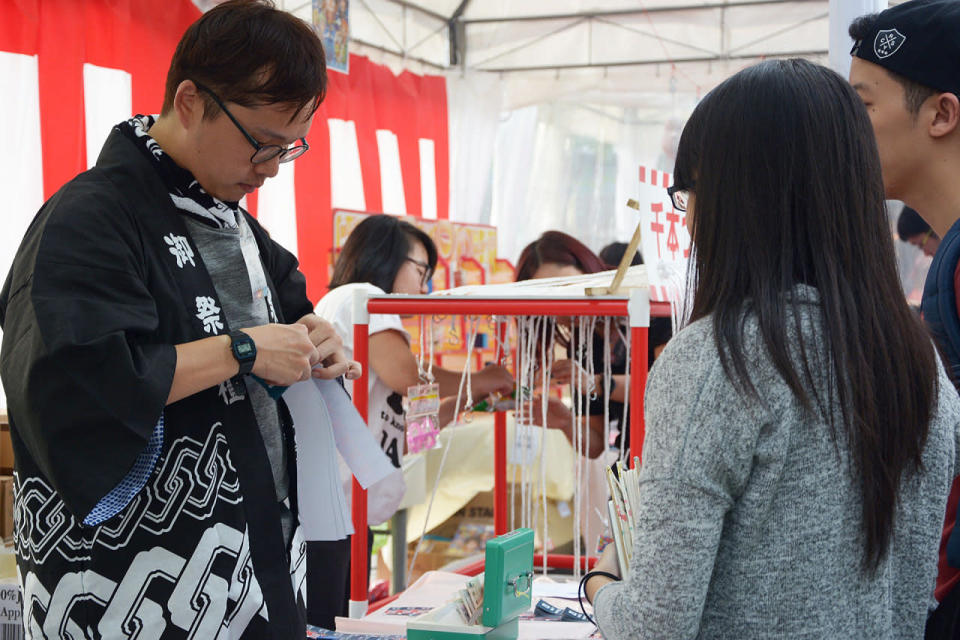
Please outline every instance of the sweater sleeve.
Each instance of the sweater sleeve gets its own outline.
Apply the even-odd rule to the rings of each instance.
[[[607,585],[599,590],[595,599],[596,618],[605,638],[693,638],[698,632],[726,516],[748,482],[757,439],[767,417],[766,412],[740,396],[724,374],[709,326],[701,322],[690,326],[669,344],[651,373],[646,395],[645,417],[647,428],[643,451],[639,490],[641,503],[635,518],[634,551],[629,574],[624,581]]]
[[[595,599],[596,621],[607,640],[653,638],[664,640],[675,638],[694,638],[697,633],[722,529],[723,517],[729,505],[728,499],[676,481],[659,480],[642,484],[640,491],[643,506],[637,516],[638,525],[634,533],[634,555],[629,574],[623,582],[611,583],[601,588]]]

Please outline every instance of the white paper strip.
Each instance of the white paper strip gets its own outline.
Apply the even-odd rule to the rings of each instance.
[[[331,418],[318,387],[309,380],[290,386],[283,395],[294,422],[297,451],[297,475],[300,519],[306,539],[310,541],[341,540],[354,532],[339,479],[337,457]]]
[[[352,403],[346,391],[335,381],[318,380],[314,381],[321,393],[333,424],[333,432],[337,449],[360,484],[367,489],[384,479],[400,472],[390,461],[377,442]]]
[[[402,477],[378,445],[344,390],[335,380],[314,380],[294,384],[283,395],[294,422],[297,448],[297,471],[300,517],[306,539],[310,541],[339,540],[354,532],[348,502],[344,494],[339,471],[338,452],[362,486],[380,488],[380,482],[387,491],[392,486],[403,486]]]

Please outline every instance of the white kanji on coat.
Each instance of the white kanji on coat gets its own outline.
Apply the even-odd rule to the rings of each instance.
[[[165,242],[169,245],[169,252],[174,255],[177,261],[177,266],[182,269],[188,263],[192,266],[196,266],[194,259],[194,253],[185,236],[177,236],[171,233],[163,238]]]
[[[206,296],[199,296],[196,298],[197,312],[196,317],[203,322],[205,332],[217,335],[224,327],[220,319],[220,309],[213,298]]]
[[[234,385],[232,380],[227,380],[220,383],[218,392],[225,405],[229,405],[244,399],[245,395],[241,393],[238,393],[238,389]]]

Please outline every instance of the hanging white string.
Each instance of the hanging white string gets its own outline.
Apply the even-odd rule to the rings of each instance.
[[[626,325],[622,318],[617,318],[613,325],[622,344],[626,344],[626,334],[623,329]]]
[[[548,406],[550,390],[550,375],[553,364],[556,332],[556,317],[545,318],[545,324],[549,324],[550,330],[549,342],[547,339],[547,331],[545,325],[541,340],[541,423],[542,427],[541,436],[541,447],[539,463],[540,467],[540,490],[543,519],[543,525],[542,544],[543,548],[542,559],[542,575],[547,576],[547,555],[551,545],[549,534],[546,471],[546,459],[545,455],[547,438]]]
[[[434,334],[435,326],[434,317],[429,315],[429,325],[430,329],[429,334],[429,355],[427,373],[428,380],[432,383],[435,380],[432,372],[435,359],[435,332]]]
[[[471,358],[476,338],[477,324],[476,318],[472,318],[471,330],[467,344],[467,352],[465,362],[465,371],[461,376],[457,397],[455,402],[454,419],[454,425],[450,425],[455,429],[459,421],[459,416],[464,407],[473,407],[472,392],[470,388]],[[422,530],[417,542],[413,556],[410,561],[407,572],[407,587],[427,529],[434,500],[438,490],[449,451],[452,447],[456,430],[451,433],[443,452],[428,505]],[[467,400],[465,405],[461,403],[465,387]]]
[[[533,493],[532,472],[529,457],[533,424],[532,406],[527,402],[522,402],[519,417],[515,422],[514,443],[515,461],[519,467],[519,490],[521,503],[520,514],[520,526],[528,527],[533,524]],[[518,350],[521,360],[519,368],[518,383],[522,391],[533,387],[537,365],[536,351],[539,326],[543,323],[543,317],[524,317],[518,339]]]
[[[610,340],[610,331],[611,317],[604,317],[603,346],[604,353],[603,366],[603,411],[604,433],[604,454],[610,445],[610,401],[612,382],[612,348]],[[618,425],[621,435],[623,432],[624,424]]]
[[[628,432],[630,421],[630,406],[632,363],[632,347],[631,343],[632,331],[627,327],[626,336],[624,340],[626,356],[625,365],[624,392],[623,424],[621,430],[619,460],[627,463],[625,454],[627,446]],[[631,452],[631,456],[639,455],[639,452]],[[646,358],[645,353],[640,356]]]
[[[611,319],[608,315],[604,319],[603,342],[603,446],[600,456],[606,465],[607,452],[611,444],[610,406],[613,381],[612,375],[612,346],[610,340],[610,329]],[[605,507],[606,499],[601,505],[591,504],[590,508],[599,515],[601,522],[605,523],[610,529],[611,536],[613,523],[609,522],[608,511]],[[591,547],[592,551],[597,552],[599,545]],[[623,432],[623,424],[618,425],[621,435]],[[604,496],[609,500],[608,490],[604,491]],[[607,489],[607,483],[603,483],[605,488]]]
[[[421,383],[433,383],[435,379],[432,372],[434,360],[434,316],[429,316],[429,332],[427,329],[427,316],[421,315],[419,319],[419,350],[417,359],[418,371],[418,376]]]
[[[581,515],[585,510],[588,516],[584,518],[586,525],[584,539],[586,555],[590,553],[592,538],[591,533],[592,513],[589,501],[591,482],[592,463],[590,465],[591,441],[592,433],[591,422],[592,416],[590,407],[593,400],[597,398],[597,393],[595,381],[594,352],[594,339],[596,327],[596,317],[585,317],[581,319],[584,326],[584,337],[586,352],[584,360],[586,365],[584,373],[586,386],[589,392],[584,402],[586,415],[584,420],[585,442],[585,478],[585,483],[581,489]],[[583,488],[586,488],[587,502],[583,498]]]
[[[516,356],[516,379],[519,386],[523,385],[525,362],[525,342],[527,334],[526,327],[527,317],[517,317]],[[511,468],[510,481],[510,529],[515,530],[515,515],[517,511],[517,475],[519,471],[516,465]],[[516,453],[516,438],[519,431],[519,425],[523,423],[526,410],[524,403],[517,403],[514,414],[514,441],[511,445]]]
[[[421,315],[419,318],[419,347],[417,356],[418,376],[418,382],[422,383],[427,381],[425,371],[424,362],[426,355],[426,335],[425,316]]]
[[[522,316],[517,318],[516,323],[517,334],[516,339],[517,345],[515,359],[515,375],[518,387],[522,389],[524,381],[525,353],[524,346],[527,334],[526,327],[528,317]],[[517,477],[518,469],[515,464],[510,471],[510,504],[509,525],[511,530],[516,529],[515,516],[517,510],[516,506],[517,494]],[[526,410],[525,404],[521,402],[516,404],[514,414],[514,442],[512,446],[515,453],[517,449],[516,440],[519,433],[519,425],[523,423]]]
[[[528,526],[528,495],[527,486],[526,441],[527,431],[531,422],[531,409],[525,405],[521,420],[515,422],[514,441],[515,461],[519,469],[519,476],[520,510],[519,514],[520,526],[524,527]],[[534,336],[536,317],[526,317],[524,322],[523,337],[521,344],[522,360],[521,374],[518,379],[522,387],[530,381],[533,358],[530,349]]]
[[[525,388],[534,389],[537,370],[543,359],[536,358],[540,341],[539,336],[543,333],[546,323],[546,317],[538,316],[535,320],[530,342],[529,354],[531,366],[529,368],[529,378],[525,382]],[[535,492],[537,482],[533,474],[533,468],[536,452],[530,452],[534,455],[524,456],[527,469],[526,477],[527,507],[526,526],[534,528],[537,504]],[[531,404],[531,417],[527,430],[528,445],[532,445],[536,441],[535,436],[536,421],[532,415],[533,409]],[[542,436],[540,440],[541,450],[543,446]]]
[[[570,391],[573,402],[573,425],[575,446],[574,503],[573,541],[574,545],[574,580],[578,581],[580,577],[581,563],[581,529],[580,520],[583,453],[583,372],[583,368],[575,365],[582,361],[583,343],[583,316],[575,319],[571,317],[571,356],[574,364]]]

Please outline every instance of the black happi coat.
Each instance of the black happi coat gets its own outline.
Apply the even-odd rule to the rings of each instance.
[[[230,331],[213,284],[180,214],[148,159],[115,129],[103,148],[96,167],[69,182],[43,206],[27,232],[0,297],[0,320],[4,329],[0,370],[7,396],[15,456],[15,545],[23,590],[24,619],[28,637],[59,638],[304,638],[304,543],[298,527],[290,550],[284,547],[274,484],[265,447],[240,377],[165,407],[176,364],[175,345]],[[291,322],[312,311],[297,261],[248,216],[281,322]],[[84,517],[128,474],[163,414],[164,436],[160,455],[144,487],[121,512],[98,526],[83,526]],[[289,415],[281,403],[286,442],[294,443]],[[291,474],[291,503],[295,502],[295,474]]]

